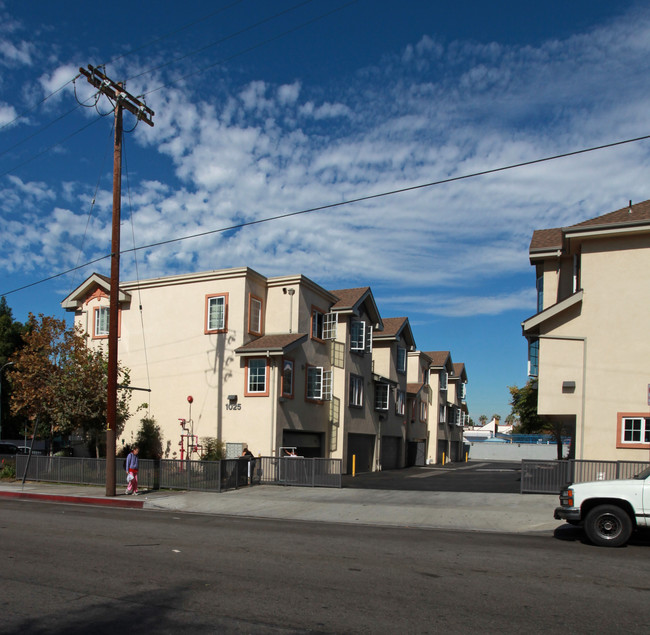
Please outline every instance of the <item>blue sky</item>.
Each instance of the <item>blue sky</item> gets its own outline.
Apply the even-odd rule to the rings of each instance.
[[[649,134],[650,7],[635,1],[464,2],[295,0],[195,2],[33,3],[0,1],[0,288],[19,321],[30,312],[64,316],[59,302],[93,270],[108,274],[108,260],[20,291],[11,292],[109,253],[112,174],[112,119],[103,100],[94,108],[74,107],[92,94],[85,78],[69,84],[81,66],[107,64],[106,72],[155,110],[154,129],[142,124],[126,136],[123,199],[122,249],[139,246]],[[466,363],[469,378],[468,399],[471,416],[509,413],[507,386],[526,382],[526,346],[519,323],[535,312],[534,272],[527,258],[533,229],[568,225],[648,198],[649,140],[610,149],[361,202],[140,251],[122,257],[123,280],[247,265],[268,276],[302,273],[328,289],[371,285],[383,317],[409,316],[419,350],[451,350],[453,361]]]

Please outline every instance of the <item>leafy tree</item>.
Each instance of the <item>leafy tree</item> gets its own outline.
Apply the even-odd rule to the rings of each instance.
[[[202,437],[203,454],[201,458],[203,460],[213,461],[225,459],[225,443],[215,437]]]
[[[537,412],[538,398],[537,383],[531,379],[522,387],[510,386],[512,414],[520,420],[517,426],[513,428],[513,432],[525,434],[552,434],[557,444],[557,459],[563,459],[563,453],[562,436],[571,433],[571,429],[558,420],[546,420],[539,417]]]
[[[5,366],[12,356],[23,344],[22,336],[25,331],[25,325],[13,319],[12,311],[3,295],[0,299],[0,367]],[[0,381],[3,381],[1,393],[2,404],[0,409],[2,418],[2,438],[17,438],[21,435],[27,421],[24,417],[12,416],[9,406],[12,391],[11,372],[15,367],[7,365],[0,375]]]
[[[153,417],[145,417],[141,419],[141,426],[137,433],[135,445],[139,448],[139,454],[142,458],[153,459],[159,459],[163,456],[162,436],[160,427]]]
[[[30,313],[23,347],[11,358],[14,363],[13,383],[14,387],[11,402],[12,412],[25,415],[29,420],[38,422],[37,433],[52,439],[56,433],[67,434],[80,430],[88,442],[93,443],[98,457],[104,440],[106,416],[108,365],[104,352],[100,349],[94,350],[87,347],[86,338],[80,329],[67,328],[64,320],[41,315],[37,318]],[[118,391],[118,425],[117,434],[120,434],[129,415],[130,391]],[[118,372],[124,381],[128,383],[128,371],[119,367]]]
[[[494,421],[498,424],[501,419],[501,415],[499,414],[493,414],[492,416],[492,420],[496,420]]]

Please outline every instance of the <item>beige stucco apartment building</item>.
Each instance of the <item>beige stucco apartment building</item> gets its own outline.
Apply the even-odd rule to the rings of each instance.
[[[119,360],[130,370],[132,387],[149,389],[151,393],[134,393],[133,403],[149,402],[149,412],[161,427],[168,455],[200,454],[201,438],[217,437],[234,453],[247,445],[255,454],[274,455],[292,447],[302,456],[341,458],[346,472],[364,471],[405,467],[417,444],[427,441],[429,409],[419,410],[417,418],[408,418],[415,397],[408,392],[408,359],[416,344],[407,318],[381,318],[370,287],[329,291],[301,275],[268,278],[247,267],[120,283]],[[89,335],[90,345],[102,345],[108,334],[109,279],[94,273],[61,303]],[[122,439],[128,442],[140,425],[137,414],[128,423]],[[430,449],[425,445],[420,453],[426,456]]]
[[[529,343],[529,375],[538,380],[538,413],[545,419],[561,421],[574,431],[575,458],[607,460],[648,460],[650,449],[650,339],[648,335],[650,304],[650,201],[646,201],[567,227],[534,231],[530,246],[530,262],[535,266],[537,275],[538,312],[522,323],[523,333]]]

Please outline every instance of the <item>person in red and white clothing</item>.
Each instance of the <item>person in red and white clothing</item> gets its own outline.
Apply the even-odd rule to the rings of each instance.
[[[139,449],[136,445],[127,457],[126,461],[127,483],[126,493],[127,495],[131,494],[138,495],[138,485],[137,481],[138,471],[138,457]]]

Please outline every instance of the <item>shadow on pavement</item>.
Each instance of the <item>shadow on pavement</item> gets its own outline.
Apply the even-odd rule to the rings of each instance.
[[[355,476],[345,474],[342,478],[343,488],[391,490],[492,493],[520,493],[521,468],[520,463],[510,462],[478,462],[452,464],[445,466],[412,467],[401,469],[362,473]]]

